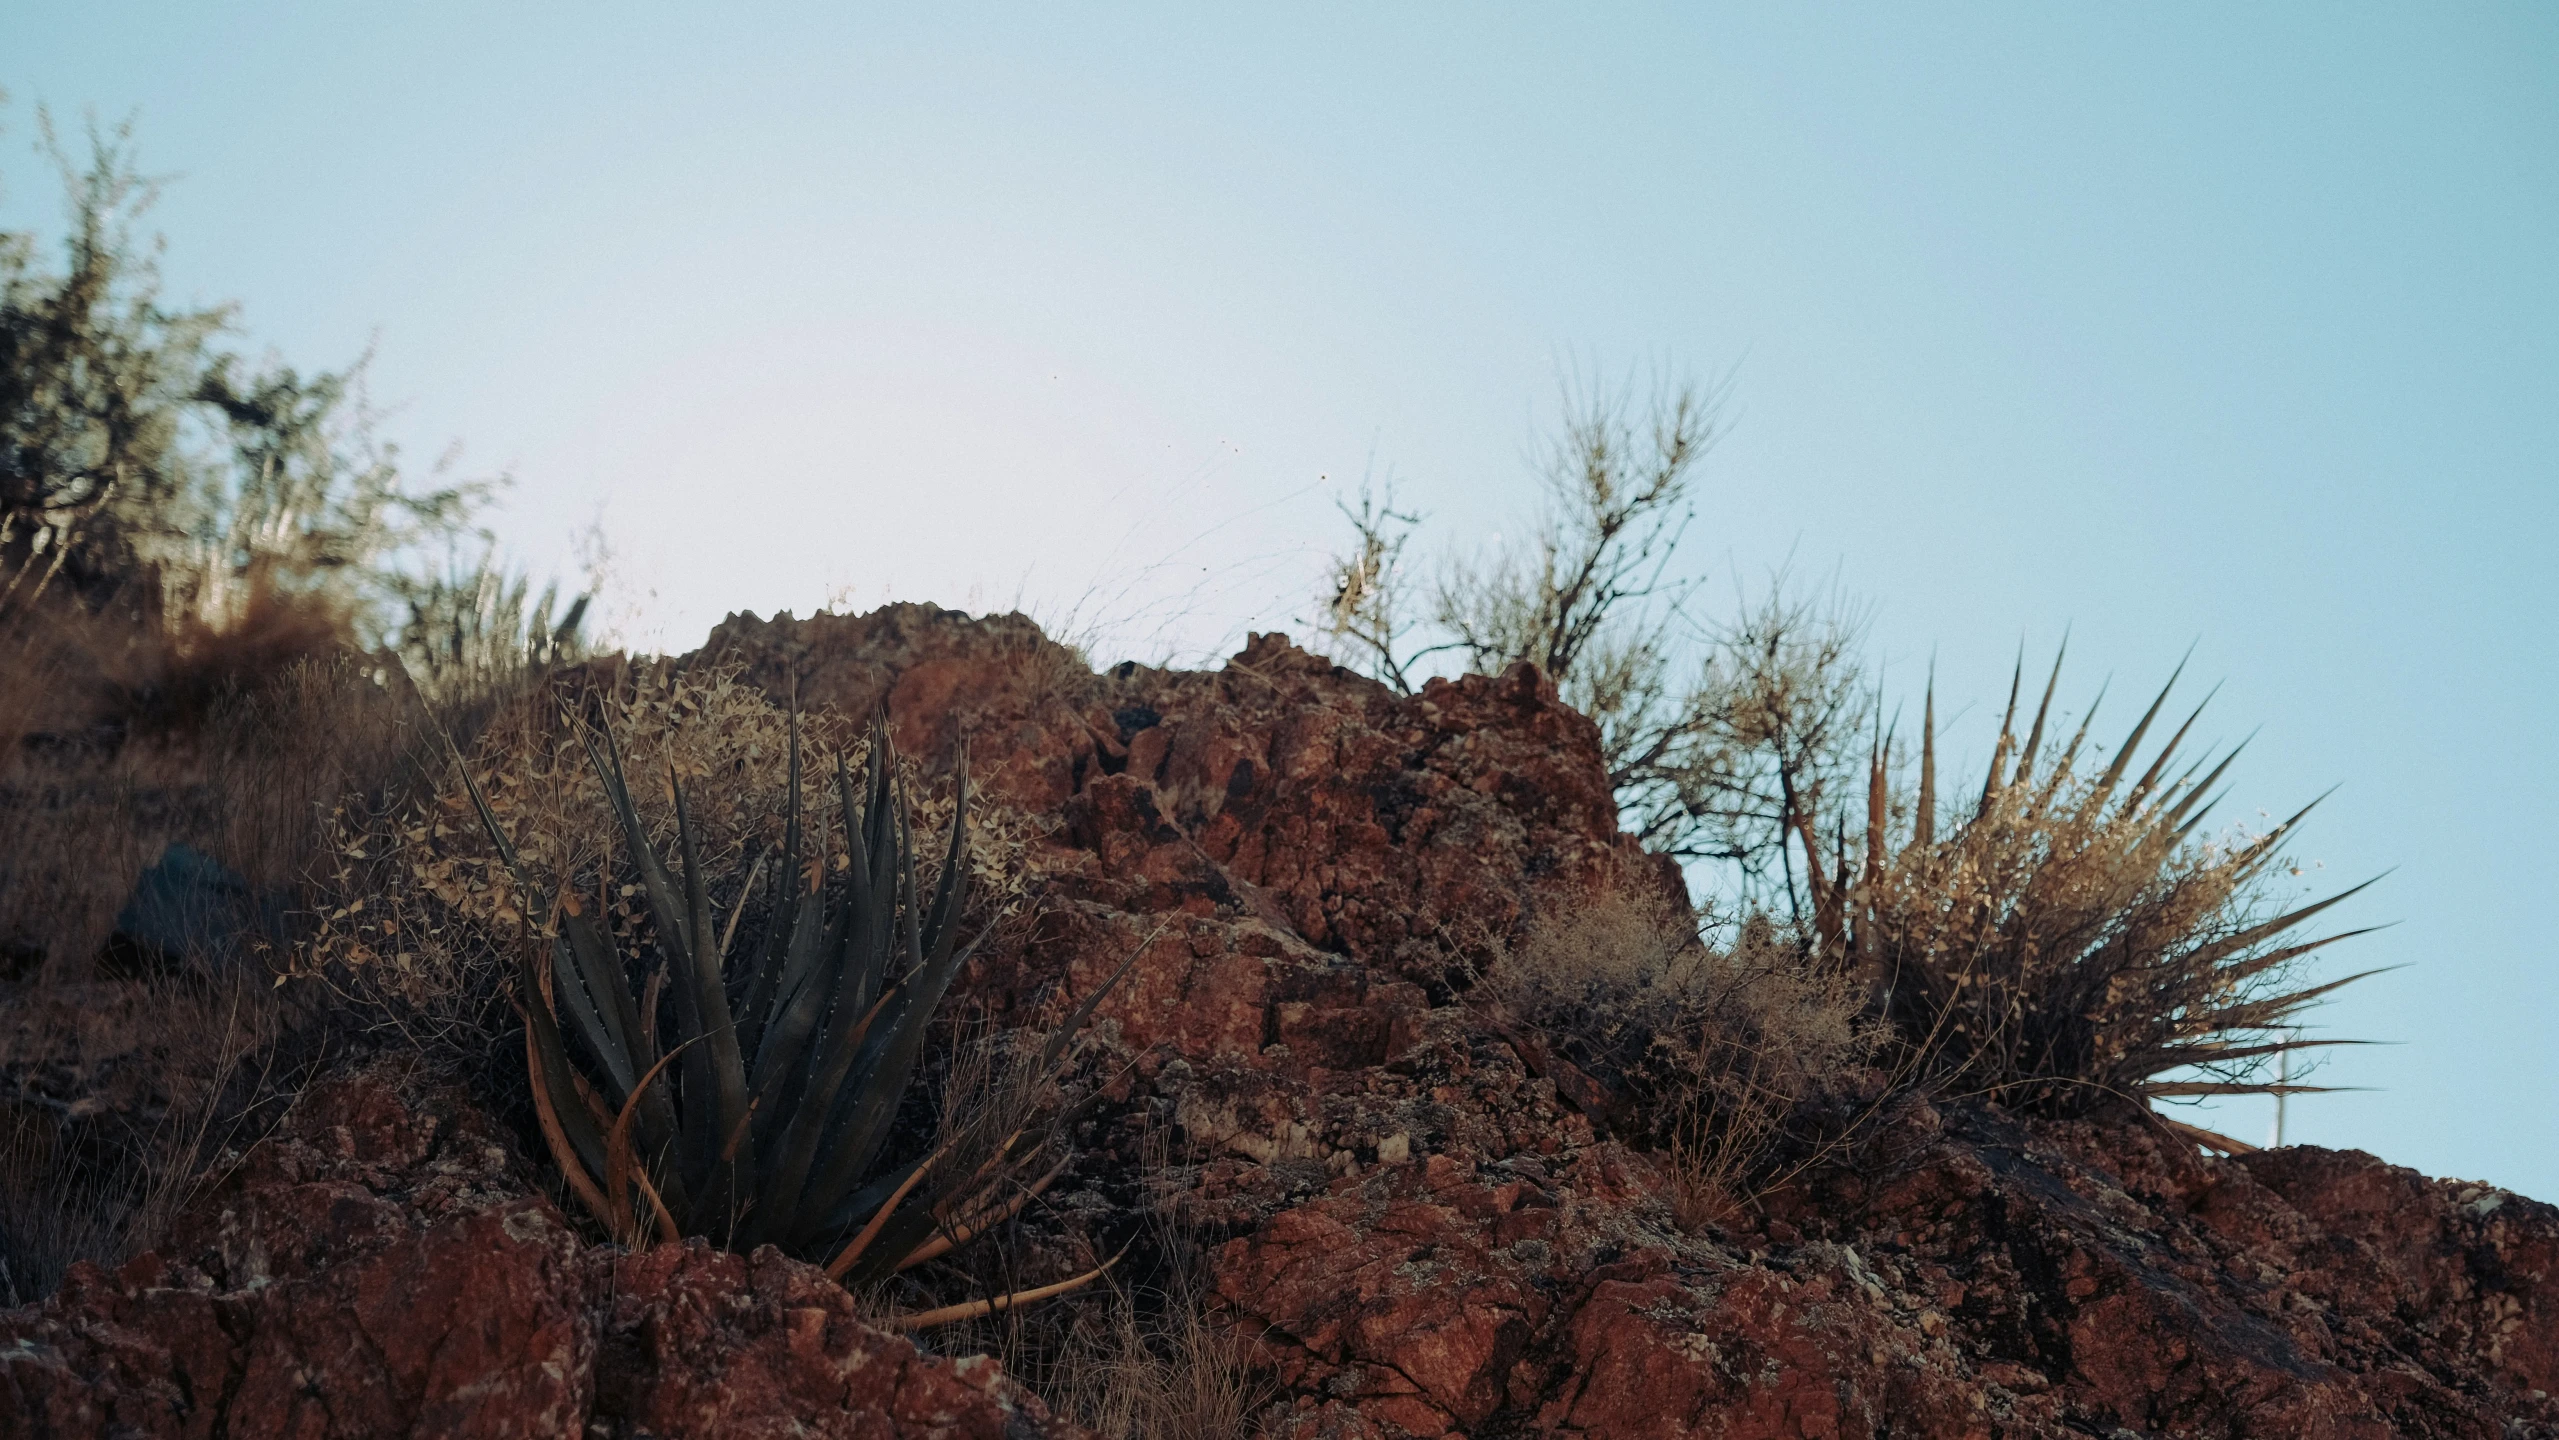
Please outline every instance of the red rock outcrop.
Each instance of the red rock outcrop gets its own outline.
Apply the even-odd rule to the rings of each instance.
[[[323,1082],[304,1096],[285,1125],[193,1212],[165,1255],[148,1253],[111,1274],[85,1263],[46,1305],[0,1314],[0,1437],[69,1437],[718,1436],[782,1433],[840,1437],[1014,1440],[1075,1436],[987,1361],[939,1360],[860,1322],[851,1297],[814,1270],[766,1250],[744,1258],[693,1245],[633,1254],[584,1242],[548,1199],[529,1190],[523,1154],[460,1093],[413,1084],[396,1069],[379,1068]]]
[[[2138,1121],[2033,1123],[1982,1106],[1897,1103],[1855,1147],[1808,1168],[1746,1220],[1703,1233],[1675,1224],[1657,1161],[1613,1136],[1589,1080],[1466,1006],[1463,968],[1546,897],[1680,881],[1617,833],[1593,728],[1529,668],[1396,695],[1267,636],[1215,673],[1084,669],[1024,622],[900,606],[865,617],[728,621],[710,644],[778,696],[891,717],[907,748],[945,759],[962,742],[986,791],[1032,821],[1030,911],[971,965],[967,998],[1013,1023],[1044,1024],[1137,953],[1093,1027],[1109,1058],[1080,1157],[1041,1213],[1065,1240],[1121,1224],[1147,1137],[1181,1146],[1178,1213],[1204,1244],[1208,1288],[1281,1388],[1263,1430],[1280,1437],[2559,1436],[2559,1210],[2499,1191],[2425,1179],[2362,1155],[2304,1148],[2210,1160]],[[986,1360],[941,1360],[862,1325],[849,1299],[794,1261],[676,1246],[632,1255],[578,1241],[507,1137],[460,1102],[370,1077],[340,1083],[200,1210],[170,1255],[79,1280],[46,1306],[0,1316],[0,1429],[30,1434],[508,1433],[691,1434],[1065,1434]]]

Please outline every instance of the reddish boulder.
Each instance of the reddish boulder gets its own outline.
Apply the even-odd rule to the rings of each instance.
[[[2366,1317],[2390,1346],[2409,1353],[2441,1350],[2465,1356],[2512,1388],[2558,1390],[2559,1386],[2559,1209],[2491,1186],[2433,1180],[2359,1152],[2292,1147],[2248,1156],[2240,1163],[2249,1177],[2291,1209],[2299,1223],[2272,1227],[2260,1237],[2289,1270],[2295,1287],[2319,1303]]]
[[[695,1241],[624,1256],[598,1255],[596,1267],[603,1286],[595,1432],[671,1440],[776,1434],[866,1440],[896,1437],[1028,1437],[1070,1435],[984,1355],[945,1361],[921,1356],[910,1342],[863,1324],[851,1295],[811,1266],[790,1261],[769,1247],[743,1258]]]
[[[0,1314],[0,1436],[46,1437],[720,1435],[772,1433],[950,1440],[1073,1436],[987,1361],[932,1360],[904,1339],[862,1326],[846,1293],[814,1269],[768,1252],[749,1259],[675,1246],[638,1255],[584,1243],[548,1199],[525,1188],[532,1168],[465,1098],[380,1068],[321,1083],[181,1230],[173,1260],[147,1254],[111,1275],[85,1265],[45,1305]]]
[[[1256,635],[1222,670],[1194,674],[1125,665],[1070,685],[1058,674],[1067,657],[1018,616],[977,619],[903,604],[862,616],[732,617],[714,630],[702,653],[728,659],[774,695],[888,713],[906,745],[940,757],[965,740],[972,770],[995,799],[1064,822],[1041,861],[1064,892],[1133,912],[1242,910],[1283,926],[1311,945],[1432,983],[1443,978],[1449,959],[1515,927],[1539,887],[1585,888],[1615,878],[1684,894],[1677,870],[1620,834],[1592,722],[1562,703],[1551,680],[1524,664],[1501,676],[1434,681],[1407,697],[1296,648],[1282,635]]]
[[[146,1254],[110,1276],[84,1264],[47,1306],[0,1316],[0,1411],[24,1417],[28,1436],[257,1434],[349,1437],[409,1433],[505,1435],[572,1430],[585,1414],[594,1335],[583,1304],[582,1244],[547,1200],[526,1192],[520,1156],[467,1103],[413,1097],[387,1072],[317,1086],[278,1136],[261,1145],[180,1230],[173,1260]]]

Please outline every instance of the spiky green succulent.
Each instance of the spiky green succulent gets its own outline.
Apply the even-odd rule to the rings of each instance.
[[[1020,1177],[1048,1136],[1033,1124],[884,1165],[935,1009],[978,941],[960,942],[970,874],[965,763],[938,876],[924,886],[905,792],[885,727],[876,724],[860,777],[839,757],[833,782],[844,842],[835,866],[825,810],[804,817],[799,715],[790,715],[787,812],[779,850],[749,870],[725,924],[715,909],[683,783],[669,772],[678,850],[670,867],[635,807],[611,729],[582,728],[586,751],[646,906],[653,959],[639,987],[601,911],[566,886],[540,887],[463,766],[479,818],[523,894],[558,896],[547,936],[523,952],[518,976],[532,1086],[546,1140],[574,1192],[616,1237],[631,1243],[698,1235],[735,1250],[770,1243],[860,1285],[943,1252],[1013,1213],[1057,1172],[1025,1185]],[[1110,982],[1104,983],[1043,1045],[1034,1073],[1049,1073]],[[763,930],[741,953],[732,944],[761,875],[766,875]],[[672,1043],[661,1043],[660,1012],[673,1016]]]

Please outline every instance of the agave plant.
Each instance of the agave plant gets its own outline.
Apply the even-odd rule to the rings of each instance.
[[[2296,1093],[2327,1088],[2262,1078],[2266,1062],[2296,1050],[2348,1041],[2303,1039],[2291,1024],[2303,1008],[2363,974],[2306,986],[2289,983],[2302,957],[2363,930],[2299,939],[2299,927],[2365,886],[2296,907],[2262,904],[2266,872],[2310,805],[2256,839],[2208,844],[2194,834],[2217,800],[2214,789],[2239,750],[2171,772],[2201,704],[2127,785],[2131,765],[2178,680],[2174,673],[2109,763],[2091,779],[2080,763],[2088,723],[2047,757],[2042,745],[2061,662],[2058,656],[2024,743],[2015,741],[2016,680],[1980,796],[1947,835],[1939,836],[1932,686],[1923,724],[1918,792],[1905,833],[1893,825],[1889,741],[1879,737],[1870,766],[1862,865],[1852,868],[1844,824],[1825,857],[1813,822],[1798,815],[1794,826],[1811,865],[1818,946],[1862,975],[1917,1062],[1941,1078],[2049,1112],[2079,1112],[2108,1096],[2154,1098]],[[2181,1124],[2177,1129],[2226,1149],[2247,1147]]]
[[[484,828],[524,895],[557,894],[545,944],[526,949],[517,971],[533,1094],[544,1138],[575,1195],[624,1243],[698,1235],[735,1250],[771,1243],[852,1285],[872,1283],[937,1255],[1010,1217],[1054,1179],[1062,1165],[1025,1184],[1023,1176],[1053,1128],[1019,1122],[1007,1134],[954,1137],[921,1157],[882,1167],[937,1004],[977,942],[959,943],[970,875],[965,761],[940,874],[926,894],[895,754],[884,727],[876,724],[861,777],[839,757],[834,780],[844,839],[842,872],[831,879],[826,815],[803,817],[799,720],[790,714],[787,812],[780,850],[751,867],[725,923],[715,911],[682,781],[669,770],[677,839],[676,865],[661,856],[635,808],[611,727],[582,728],[586,751],[645,899],[656,957],[637,991],[597,897],[540,889],[467,770],[463,776]],[[1100,1268],[1070,1282],[905,1318],[909,1325],[936,1323],[1061,1292],[1101,1274]],[[1034,1073],[1049,1073],[1117,975],[1083,1001],[1039,1052]],[[763,933],[740,953],[735,934],[761,877],[768,875]],[[661,1043],[660,1010],[673,1012],[673,1043]]]

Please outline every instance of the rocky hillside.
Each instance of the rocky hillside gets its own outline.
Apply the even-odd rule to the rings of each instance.
[[[965,997],[1011,1023],[1041,1024],[1139,952],[1099,1014],[1103,1086],[1069,1173],[1046,1198],[1032,1270],[1086,1265],[1128,1236],[1137,1192],[1151,1185],[1199,1243],[1213,1307],[1277,1384],[1264,1433],[1303,1440],[1414,1436],[2559,1436],[2559,1210],[2525,1198],[2310,1147],[2207,1159],[2139,1121],[2034,1123],[1980,1105],[1906,1103],[1722,1228],[1675,1224],[1661,1164],[1610,1132],[1610,1097],[1531,1037],[1493,1026],[1460,995],[1459,968],[1539,905],[1602,887],[1676,887],[1679,878],[1618,835],[1592,728],[1529,669],[1396,695],[1266,636],[1212,674],[1121,668],[1096,677],[1025,622],[902,606],[861,617],[727,622],[709,647],[805,706],[887,712],[908,746],[943,760],[965,742],[973,774],[1031,830],[1029,913],[971,965]],[[279,1134],[192,1211],[168,1247],[110,1274],[84,1266],[49,1303],[0,1315],[0,1436],[769,1435],[1033,1437],[1076,1434],[989,1359],[936,1357],[865,1324],[853,1299],[796,1261],[674,1245],[636,1254],[593,1243],[557,1206],[523,1139],[453,1092],[380,1061],[312,1088]],[[1168,1140],[1179,1165],[1136,1173]]]

